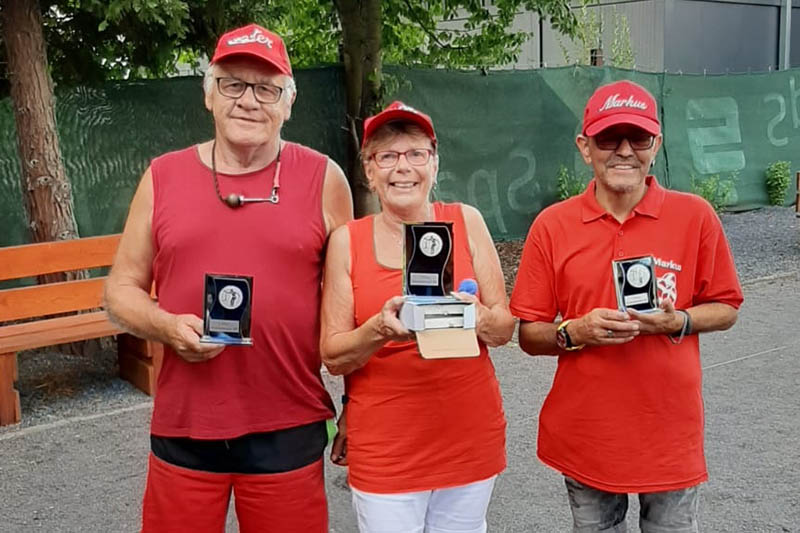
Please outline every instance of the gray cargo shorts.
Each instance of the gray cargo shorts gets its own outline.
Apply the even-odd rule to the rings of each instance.
[[[628,507],[628,495],[602,491],[585,485],[565,475],[565,479],[573,520],[573,533],[590,533],[594,532],[627,533],[625,518]],[[640,510],[640,528],[642,533],[698,533],[699,485],[680,490],[639,494]]]

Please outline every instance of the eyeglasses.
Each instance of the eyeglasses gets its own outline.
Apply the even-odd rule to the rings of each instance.
[[[613,151],[618,149],[624,139],[627,139],[630,145],[633,150],[647,150],[653,147],[656,137],[644,131],[636,132],[619,133],[612,131],[608,132],[601,132],[594,136],[596,146],[601,150]]]
[[[404,152],[392,151],[380,151],[373,154],[370,158],[374,160],[378,167],[383,168],[391,168],[398,164],[401,155],[404,155],[409,164],[416,166],[421,166],[427,164],[433,152],[431,149],[411,149]]]
[[[279,86],[266,83],[249,83],[233,77],[216,77],[218,91],[224,96],[229,98],[236,99],[242,97],[248,88],[252,87],[254,97],[259,103],[268,104],[273,104],[280,100],[284,88]]]

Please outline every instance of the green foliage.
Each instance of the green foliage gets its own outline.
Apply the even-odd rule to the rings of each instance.
[[[179,62],[197,67],[200,58],[211,57],[217,39],[226,30],[252,22],[258,23],[275,31],[284,37],[295,68],[338,62],[339,26],[332,0],[283,0],[275,2],[250,0],[42,0],[42,11],[48,58],[54,82],[68,84],[92,84],[111,79],[156,78],[176,74]],[[5,78],[3,63],[0,57],[0,77]]]
[[[787,161],[776,161],[769,165],[765,171],[766,179],[766,185],[770,204],[780,206],[784,205],[788,188],[790,183],[790,169],[791,163]]]
[[[189,6],[182,0],[52,0],[42,2],[43,23],[49,63],[55,83],[96,83],[104,80],[131,77],[163,76],[170,72],[180,52],[174,44],[185,40],[188,34]]]
[[[564,34],[570,38],[575,49],[571,51],[569,46],[561,37],[557,38],[559,46],[567,64],[591,65],[591,56],[592,50],[600,50],[606,53],[606,47],[603,41],[604,23],[602,12],[598,9],[590,9],[589,5],[584,2],[576,16],[576,26],[574,34]],[[609,55],[603,59],[605,64],[621,68],[633,68],[635,64],[635,55],[632,48],[629,24],[625,14],[617,12],[615,7],[612,22],[613,26],[612,38],[608,51]]]
[[[110,79],[153,78],[176,74],[178,62],[197,67],[200,58],[210,57],[217,39],[225,30],[254,21],[284,37],[294,68],[338,63],[342,30],[336,1],[330,0],[41,0],[49,62],[54,82],[68,84],[91,84]],[[572,35],[578,25],[567,0],[495,0],[491,3],[473,0],[387,0],[382,3],[382,61],[389,64],[441,66],[463,68],[498,66],[515,61],[529,33],[508,31],[516,13],[525,10],[539,11],[559,31]],[[4,65],[0,56],[0,78],[5,78]]]
[[[591,65],[591,49],[602,49],[602,21],[599,10],[590,9],[584,3],[576,16],[576,30],[572,40],[578,47],[574,56],[560,36],[557,39],[566,63],[570,64]]]
[[[301,68],[339,63],[339,44],[341,40],[341,29],[332,0],[284,0],[277,2],[258,2],[275,6],[277,13],[254,19],[258,23],[282,36],[285,42],[294,68]]]
[[[627,18],[624,14],[618,13],[615,8],[613,36],[611,47],[612,65],[619,68],[633,69],[635,65],[635,55],[632,48],[629,25]]]
[[[458,68],[488,67],[507,64],[518,59],[521,45],[532,35],[525,32],[511,32],[509,29],[517,13],[524,10],[540,12],[555,29],[572,35],[576,28],[576,20],[566,0],[496,0],[490,3],[471,0],[454,1],[446,0],[433,0],[425,2],[405,0],[383,1],[383,59],[386,64],[444,66]]]
[[[557,188],[557,192],[559,200],[564,200],[582,193],[585,189],[588,181],[574,173],[570,173],[564,164],[560,166],[556,176]]]
[[[735,189],[736,173],[731,173],[729,179],[722,179],[719,174],[714,174],[700,180],[693,174],[691,176],[691,192],[702,197],[709,202],[715,211],[719,213],[723,210],[725,206],[729,205],[731,197]]]

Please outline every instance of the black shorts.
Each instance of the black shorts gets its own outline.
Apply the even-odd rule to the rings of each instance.
[[[164,461],[177,466],[200,471],[222,473],[261,474],[287,472],[309,465],[321,457],[327,442],[327,430],[325,420],[306,425],[269,432],[248,434],[234,439],[216,440],[205,440],[177,437],[164,437],[151,435],[151,449],[154,455]]]

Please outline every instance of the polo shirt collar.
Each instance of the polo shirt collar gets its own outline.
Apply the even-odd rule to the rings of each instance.
[[[648,188],[642,200],[635,206],[633,211],[637,214],[647,216],[653,218],[659,218],[665,196],[665,189],[661,187],[656,178],[649,174],[645,179]],[[598,203],[595,195],[596,183],[596,179],[592,179],[582,195],[581,201],[582,213],[582,222],[587,223],[596,220],[606,215],[606,211]]]

